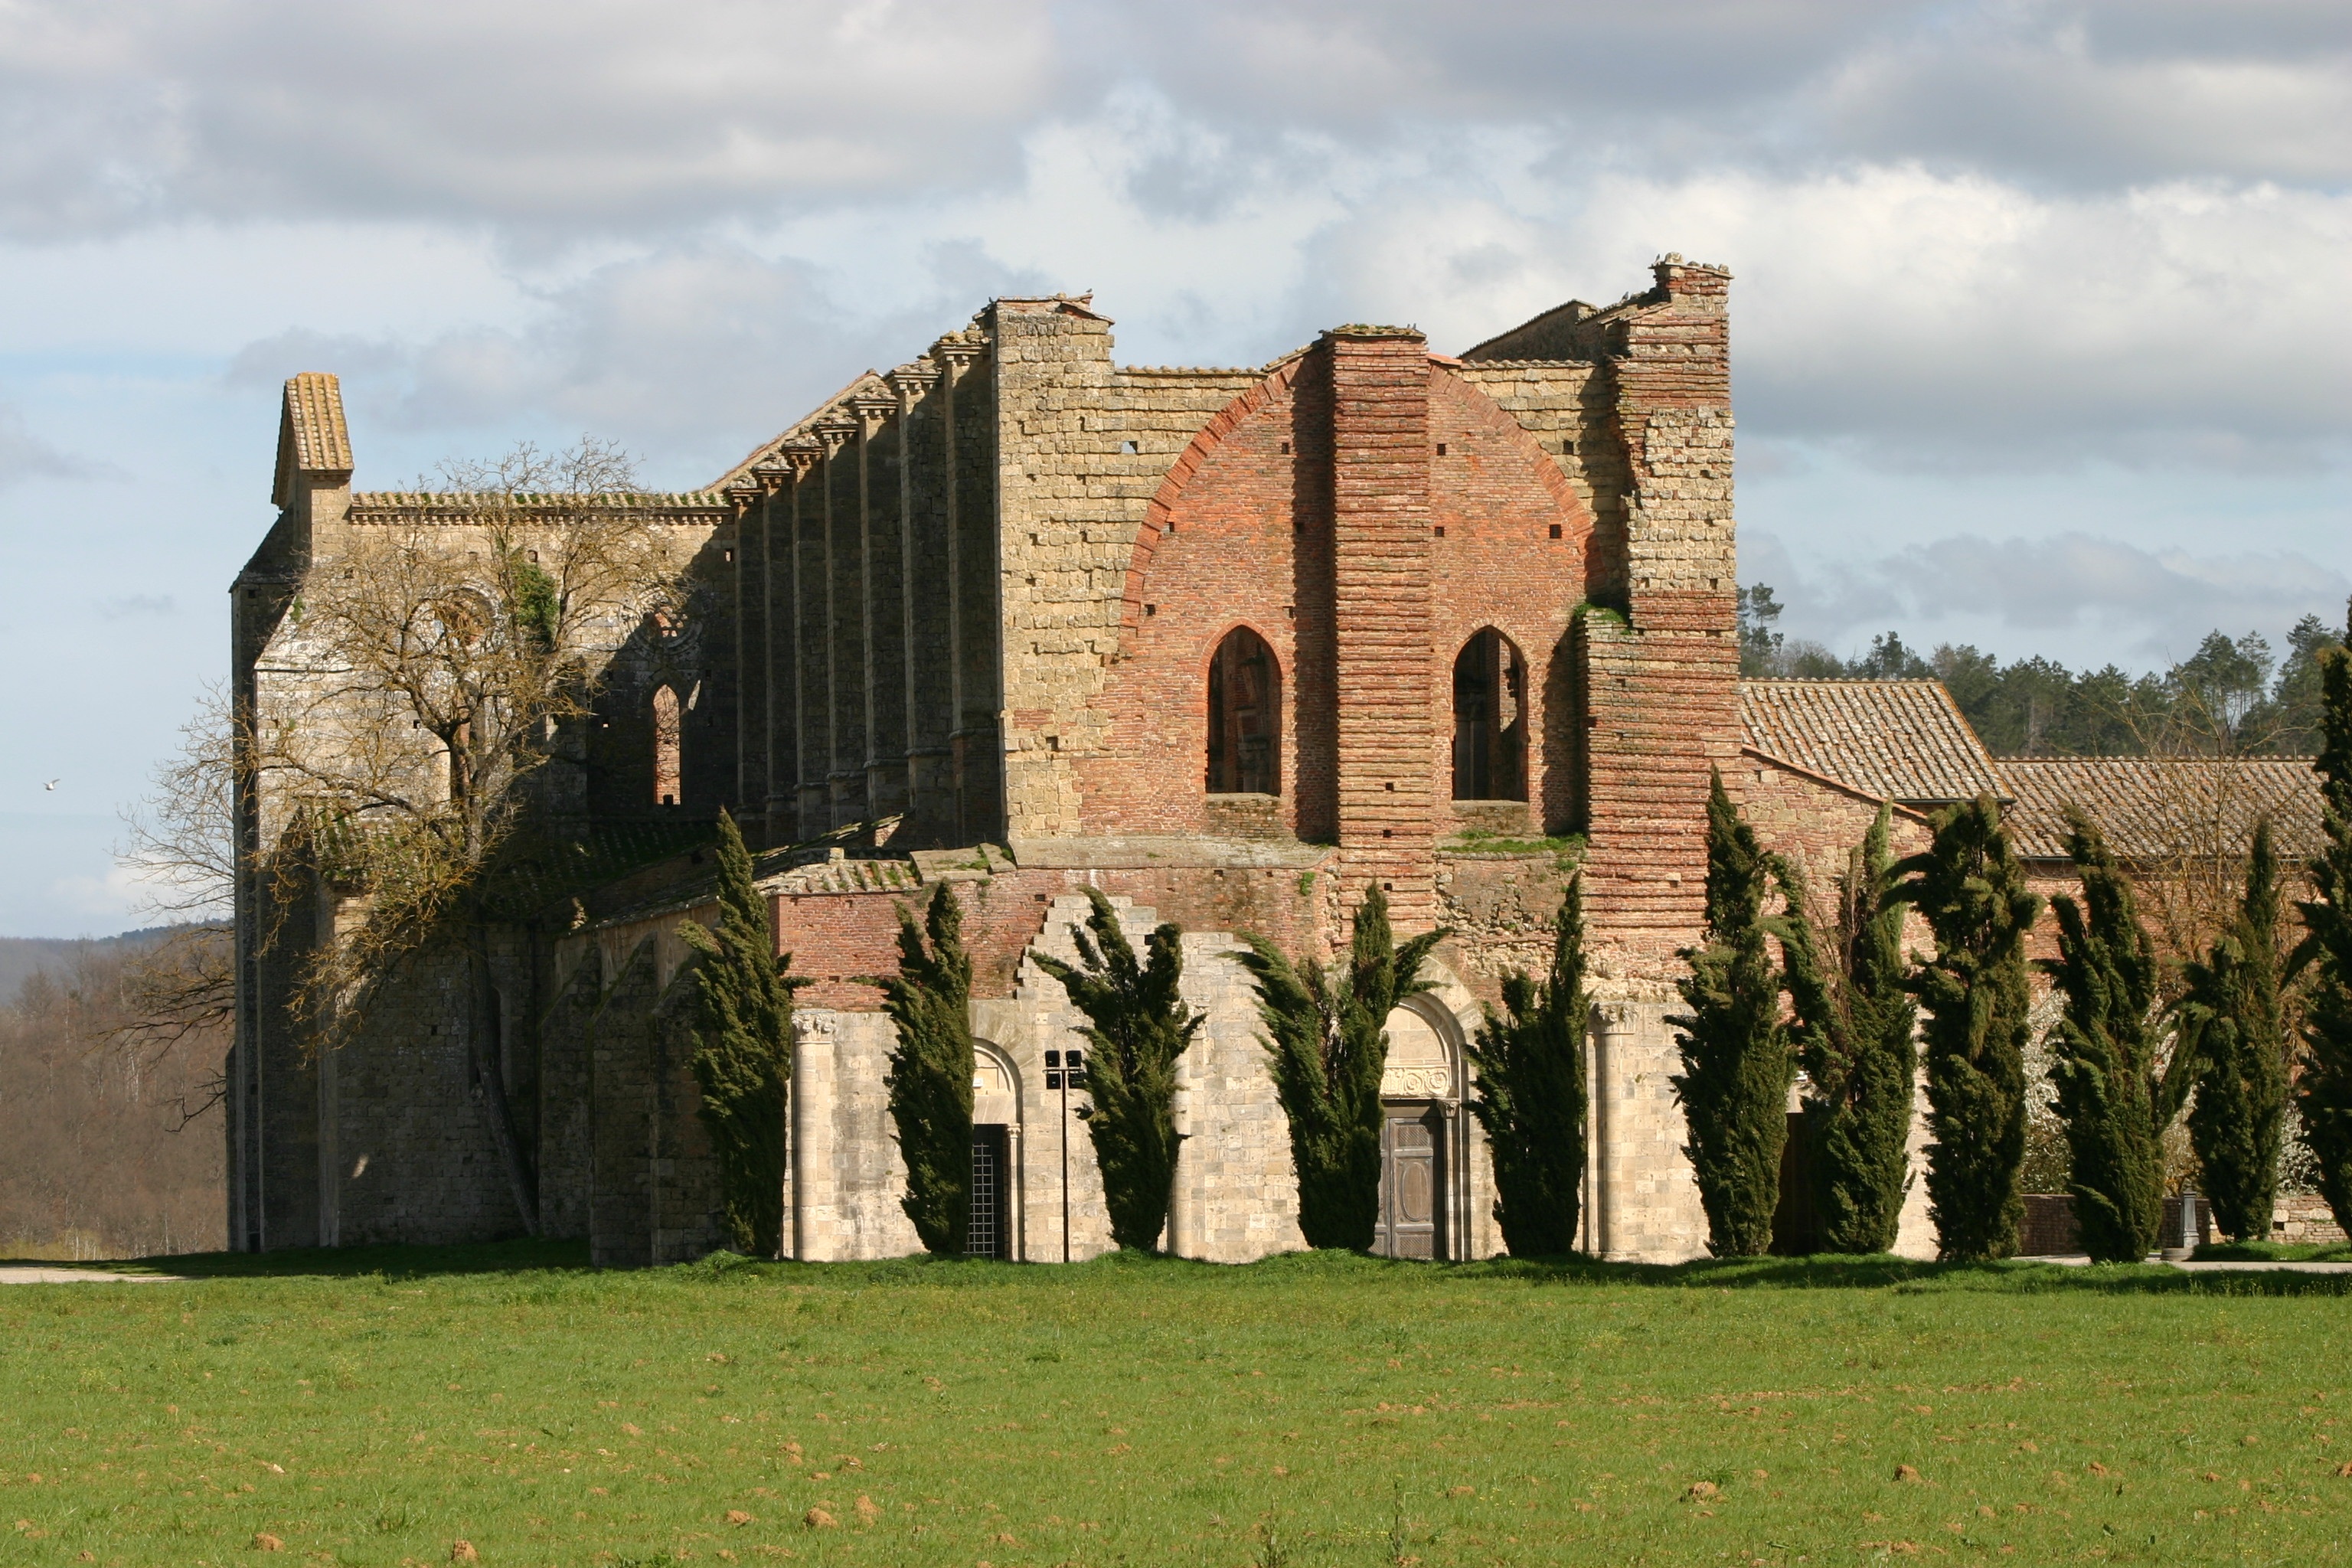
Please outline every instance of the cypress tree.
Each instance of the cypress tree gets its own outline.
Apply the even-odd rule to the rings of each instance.
[[[1093,1046],[1086,1070],[1092,1104],[1085,1116],[1103,1180],[1114,1240],[1122,1248],[1154,1251],[1166,1226],[1179,1145],[1172,1112],[1176,1064],[1205,1018],[1181,1002],[1181,927],[1161,923],[1147,937],[1145,962],[1139,963],[1107,898],[1088,887],[1091,912],[1083,930],[1073,930],[1083,964],[1077,968],[1038,954],[1039,966],[1063,984],[1073,1003],[1091,1022],[1081,1031]]]
[[[2023,1052],[2031,1030],[2029,973],[2022,948],[2039,906],[2001,826],[1998,805],[1989,795],[1939,813],[1929,849],[1898,863],[1894,872],[1906,879],[1893,895],[1920,910],[1937,941],[1937,956],[1912,976],[1911,988],[1926,1008],[1925,1039],[1930,1133],[1927,1186],[1941,1256],[1948,1260],[1982,1261],[2014,1255],[2023,1208],[2017,1180],[2024,1152],[2026,1110]]]
[[[1554,924],[1553,955],[1548,977],[1540,983],[1517,972],[1503,980],[1504,1016],[1488,1008],[1469,1055],[1477,1075],[1469,1108],[1487,1135],[1497,1194],[1494,1211],[1508,1250],[1515,1258],[1566,1254],[1575,1247],[1586,1146],[1587,1084],[1584,1054],[1590,1012],[1584,973],[1581,875],[1570,879]]]
[[[1903,949],[1904,906],[1895,900],[1889,853],[1890,808],[1883,806],[1862,845],[1849,853],[1846,873],[1838,881],[1838,920],[1833,931],[1817,931],[1794,868],[1786,874],[1782,945],[1799,1056],[1811,1083],[1804,1104],[1823,1247],[1833,1253],[1874,1253],[1890,1250],[1895,1242],[1908,1171],[1906,1148],[1915,1094],[1916,1006],[1906,987],[1910,970]]]
[[[2188,994],[2180,1015],[2182,1042],[2200,1063],[2189,1124],[2217,1225],[2223,1234],[2238,1240],[2267,1241],[2271,1234],[2287,1086],[2277,935],[2280,909],[2271,824],[2266,816],[2257,822],[2241,908],[2231,926],[2214,944],[2206,962],[2188,966]]]
[[[2078,808],[2066,807],[2069,849],[2084,889],[2083,901],[2063,894],[2052,900],[2059,930],[2059,958],[2042,962],[2063,996],[2063,1012],[2051,1034],[2058,1108],[2069,1146],[2074,1210],[2085,1249],[2095,1261],[2137,1262],[2157,1242],[2163,1194],[2161,1136],[2177,1114],[2197,1062],[2193,1048],[2176,1049],[2169,1064],[2159,1070],[2158,970],[2152,941],[2138,919],[2130,883],[2094,824]]]
[[[1255,937],[1247,938],[1250,951],[1235,955],[1257,982],[1260,1015],[1268,1031],[1269,1068],[1287,1119],[1299,1192],[1301,1230],[1310,1247],[1370,1249],[1378,1224],[1383,1107],[1380,1093],[1388,1047],[1385,1020],[1396,1005],[1433,986],[1420,973],[1428,953],[1447,932],[1436,930],[1396,946],[1383,892],[1375,882],[1355,913],[1350,951],[1343,977],[1335,983],[1319,963],[1291,963],[1276,947]]]
[[[1718,770],[1712,779],[1709,801],[1706,942],[1681,952],[1691,973],[1676,984],[1690,1012],[1672,1017],[1684,1070],[1670,1080],[1685,1114],[1691,1162],[1709,1226],[1709,1249],[1717,1257],[1759,1256],[1769,1249],[1787,1131],[1786,1100],[1795,1069],[1787,1030],[1780,1018],[1780,975],[1770,961],[1764,906],[1777,861],[1765,852],[1727,797]]]
[[[791,954],[777,956],[770,904],[755,885],[749,852],[732,817],[722,811],[717,848],[719,918],[714,931],[690,921],[680,925],[680,937],[697,955],[695,1019],[689,1064],[700,1089],[698,1115],[710,1132],[719,1169],[724,1225],[732,1248],[747,1256],[772,1258],[781,1253],[787,1113],[791,1072],[789,1028],[793,993],[803,982],[789,975]]]
[[[877,981],[898,1032],[886,1079],[889,1108],[908,1173],[908,1191],[900,1202],[927,1251],[935,1256],[961,1256],[968,1242],[971,1194],[974,1051],[970,1005],[972,965],[961,940],[961,907],[946,883],[934,888],[919,928],[912,911],[902,904],[898,910],[899,973]]]
[[[2339,1226],[2352,1226],[2352,652],[2340,645],[2321,651],[2321,750],[2314,763],[2322,784],[2325,845],[2307,868],[2315,896],[2297,906],[2306,931],[2290,967],[2314,966],[2304,1015],[2303,1038],[2307,1053],[2296,1086],[2296,1100],[2307,1142],[2319,1165],[2318,1184]]]

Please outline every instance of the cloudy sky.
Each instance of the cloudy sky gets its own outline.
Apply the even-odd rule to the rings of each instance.
[[[2145,668],[2186,652],[2209,627],[2276,635],[2306,611],[2337,619],[2352,584],[2352,13],[2338,0],[1906,5],[1859,0],[1412,5],[1369,0],[757,3],[75,4],[0,0],[0,933],[74,935],[137,923],[137,894],[110,865],[115,824],[204,683],[226,669],[226,586],[268,522],[278,383],[300,369],[342,374],[362,489],[397,486],[444,459],[593,433],[622,440],[659,486],[697,486],[861,369],[906,360],[995,293],[1093,289],[1130,363],[1257,363],[1344,320],[1411,321],[1454,350],[1568,298],[1613,301],[1667,249],[1732,268],[1743,578],[1778,590],[1790,631],[1851,652],[1876,632]]]

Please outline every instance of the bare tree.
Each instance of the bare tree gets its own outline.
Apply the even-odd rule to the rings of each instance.
[[[232,1022],[235,1004],[234,945],[229,923],[236,868],[234,751],[231,706],[225,689],[216,682],[205,688],[194,713],[182,725],[178,749],[154,769],[146,798],[122,815],[125,835],[115,858],[137,879],[142,910],[157,922],[176,927],[165,940],[126,961],[118,984],[120,1005],[91,1016],[103,1023],[90,1041],[130,1056],[134,1069],[152,1071],[194,1038],[216,1047]],[[217,1103],[226,1088],[215,1062],[192,1105],[181,1100],[181,1125]]]
[[[316,1042],[331,1048],[410,959],[457,943],[469,971],[471,1066],[487,1100],[490,1128],[526,1226],[537,1228],[532,1181],[505,1094],[488,950],[504,855],[547,802],[532,784],[589,716],[614,652],[643,620],[677,617],[677,563],[644,514],[631,459],[615,446],[586,439],[556,454],[523,445],[495,463],[445,465],[453,491],[422,492],[396,521],[353,525],[313,562],[290,608],[287,647],[302,674],[277,685],[255,714],[248,763],[264,802],[263,845],[284,908],[311,884],[332,889],[338,914],[310,955],[296,1003]]]

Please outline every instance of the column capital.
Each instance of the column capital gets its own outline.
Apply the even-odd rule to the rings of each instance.
[[[764,494],[772,495],[792,481],[795,471],[790,467],[779,461],[767,461],[754,465],[750,471],[751,479]]]
[[[899,410],[900,401],[897,396],[882,395],[878,393],[858,393],[847,399],[846,404],[857,423],[861,438],[869,438]]]
[[[830,414],[812,424],[813,433],[821,448],[820,456],[828,458],[860,431],[856,420]]]
[[[883,377],[898,395],[899,411],[903,415],[918,398],[929,392],[940,381],[940,369],[927,359],[919,359],[914,362],[898,366]]]
[[[824,455],[815,441],[804,440],[780,447],[775,453],[776,459],[789,470],[789,478],[795,481],[806,477]]]
[[[764,497],[762,487],[750,480],[740,480],[728,486],[724,492],[734,516],[740,519],[753,506],[759,503]]]

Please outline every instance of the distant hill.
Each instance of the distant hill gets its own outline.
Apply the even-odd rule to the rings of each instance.
[[[52,939],[0,937],[0,1005],[14,999],[24,978],[45,967],[56,974],[70,970],[77,955],[82,952],[124,952],[152,946],[169,938],[179,927],[164,926],[129,931],[104,938]]]

